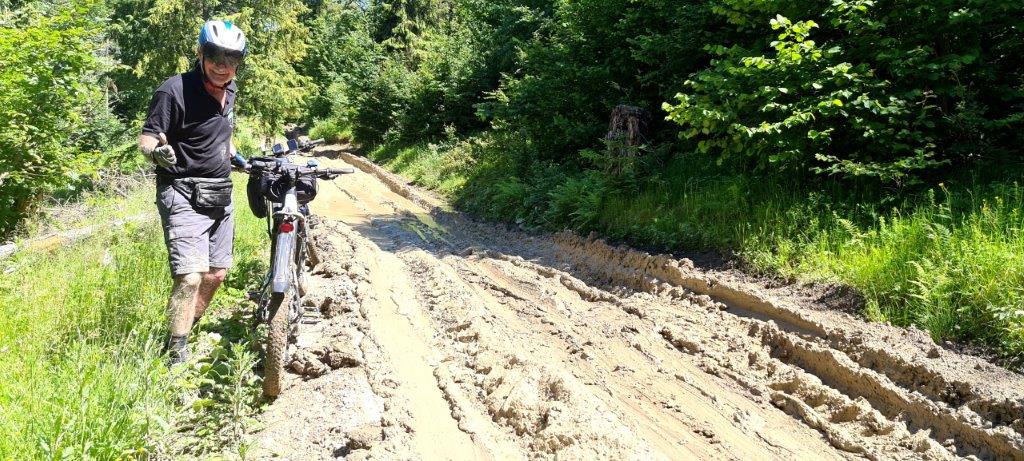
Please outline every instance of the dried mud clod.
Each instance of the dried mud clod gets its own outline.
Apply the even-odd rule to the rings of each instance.
[[[328,372],[329,368],[317,357],[311,352],[304,350],[298,350],[292,355],[292,359],[289,365],[290,370],[301,376],[308,378],[316,378],[322,376]]]
[[[353,451],[358,450],[365,450],[369,449],[375,444],[383,439],[383,429],[378,425],[367,424],[359,427],[345,434],[346,448]]]
[[[314,352],[321,361],[333,369],[358,367],[364,364],[364,360],[359,345],[361,341],[362,337],[361,333],[356,335],[344,332],[333,337],[325,344]]]

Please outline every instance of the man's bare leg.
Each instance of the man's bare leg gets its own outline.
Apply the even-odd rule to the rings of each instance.
[[[171,357],[172,363],[180,363],[188,360],[187,337],[192,325],[199,291],[202,281],[202,273],[190,273],[182,275],[175,276],[171,295],[169,299],[167,308],[170,327],[170,336],[168,347]]]
[[[193,325],[199,322],[209,305],[213,296],[226,277],[226,268],[217,268],[211,267],[209,272],[203,273],[201,282],[198,290],[197,299],[195,304],[194,319]]]

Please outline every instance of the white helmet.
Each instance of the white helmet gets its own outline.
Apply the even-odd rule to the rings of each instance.
[[[213,20],[206,22],[201,28],[198,41],[199,46],[204,58],[216,62],[225,62],[235,65],[239,64],[247,53],[247,41],[243,32],[236,26],[229,21]]]

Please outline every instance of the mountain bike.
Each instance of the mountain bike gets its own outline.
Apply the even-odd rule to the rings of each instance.
[[[341,175],[355,172],[350,168],[320,168],[315,160],[309,160],[305,166],[290,162],[287,154],[294,152],[307,152],[324,140],[300,141],[292,139],[285,145],[275,144],[271,156],[253,157],[247,161],[239,156],[235,156],[235,163],[249,172],[247,194],[250,208],[257,217],[266,218],[268,235],[271,241],[270,268],[262,285],[253,297],[257,304],[256,320],[269,326],[265,347],[263,392],[266,397],[276,397],[280,392],[288,355],[289,340],[295,337],[302,318],[302,298],[306,293],[305,272],[319,261],[315,248],[309,239],[308,232],[312,216],[307,205],[316,197],[318,179],[332,180]]]

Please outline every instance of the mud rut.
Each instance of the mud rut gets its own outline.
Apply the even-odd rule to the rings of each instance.
[[[498,226],[473,222],[365,160],[343,151],[320,151],[324,165],[350,164],[361,170],[323,187],[313,209],[322,219],[314,234],[324,260],[314,271],[305,309],[311,323],[302,326],[285,389],[263,416],[264,429],[256,434],[258,458],[321,459],[617,459],[1024,459],[1024,379],[983,362],[936,347],[924,333],[866,323],[783,289],[771,290],[735,275],[698,270],[689,262],[618,247],[568,234],[532,236]]]

